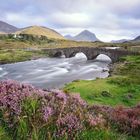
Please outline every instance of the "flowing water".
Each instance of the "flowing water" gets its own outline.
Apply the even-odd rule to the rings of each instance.
[[[60,88],[64,86],[64,84],[68,83],[74,80],[82,79],[89,80],[98,78],[104,78],[108,77],[109,73],[108,72],[108,65],[110,61],[106,56],[102,55],[99,56],[98,59],[94,60],[87,61],[86,57],[81,53],[80,53],[75,56],[76,57],[70,58],[47,58],[29,61],[17,63],[12,64],[0,65],[0,80],[11,79],[12,79],[23,82],[24,83],[28,83],[32,84],[37,87],[46,88]],[[107,61],[102,61],[102,60],[106,60]]]

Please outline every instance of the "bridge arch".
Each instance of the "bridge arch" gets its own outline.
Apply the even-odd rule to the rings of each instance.
[[[53,57],[60,57],[65,56],[64,52],[61,50],[58,51],[53,54]]]
[[[92,58],[100,61],[107,61],[112,62],[112,59],[109,55],[101,53],[99,54],[93,57],[95,58]]]
[[[72,58],[70,57],[75,57],[77,55],[81,53],[82,55],[83,53],[83,57],[84,55],[86,59],[88,59],[88,55],[83,51],[75,51],[71,53],[70,53],[69,57]]]
[[[86,55],[84,54],[86,53],[80,52],[79,52],[75,54],[75,57],[85,59],[87,60],[88,59]]]

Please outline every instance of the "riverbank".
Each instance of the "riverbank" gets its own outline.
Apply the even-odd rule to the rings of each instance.
[[[46,53],[43,52],[45,51],[37,50],[38,51],[33,50],[29,50],[29,51],[25,49],[26,50],[22,49],[20,50],[18,49],[12,49],[8,50],[0,50],[0,65],[3,64],[8,64],[12,63],[21,62],[25,61],[38,59],[40,58],[44,58],[48,56],[48,54]]]
[[[140,101],[140,74],[139,76],[140,70],[140,56],[129,56],[127,57],[122,59],[121,62],[114,66],[113,65],[113,70],[111,73],[111,77],[104,79],[90,80],[92,81],[81,80],[75,81],[69,84],[66,84],[66,85],[64,89],[66,92],[73,93],[80,93],[81,97],[91,104],[98,104],[116,106],[120,105],[129,106],[133,106],[139,103]]]

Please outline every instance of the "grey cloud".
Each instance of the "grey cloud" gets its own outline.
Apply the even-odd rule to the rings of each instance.
[[[65,34],[66,32],[74,34],[83,29],[88,29],[93,31],[101,36],[104,39],[108,33],[108,37],[117,37],[121,36],[122,37],[126,36],[128,37],[138,35],[140,31],[140,0],[120,0],[122,1],[114,0],[13,0],[15,1],[9,0],[2,0],[0,7],[0,13],[2,13],[0,16],[1,19],[11,23],[12,24],[22,27],[27,26],[33,24],[45,25],[59,30],[60,32]]]

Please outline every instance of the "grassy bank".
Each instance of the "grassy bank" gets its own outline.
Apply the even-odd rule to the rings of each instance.
[[[11,63],[19,62],[35,59],[45,57],[47,56],[47,53],[45,53],[42,51],[37,50],[39,51],[31,51],[23,50],[19,50],[15,49],[17,50],[0,50],[0,64],[4,64]]]
[[[118,64],[117,65],[113,71],[112,75],[113,76],[106,79],[100,79],[89,81],[84,80],[76,81],[66,85],[64,89],[67,92],[80,93],[81,97],[87,101],[87,102],[96,104],[109,105],[114,106],[118,105],[133,106],[139,103],[140,101],[140,74],[139,76],[140,70],[140,56],[130,56],[125,58],[124,58],[121,60],[122,62]]]

